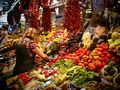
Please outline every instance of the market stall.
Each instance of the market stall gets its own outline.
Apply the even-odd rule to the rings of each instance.
[[[14,67],[15,63],[15,51],[10,51],[6,53],[2,53],[0,57],[4,59],[0,63],[0,71],[3,76],[0,78],[7,78],[6,81],[7,85],[6,89],[19,90],[67,90],[71,89],[78,90],[119,90],[120,88],[120,27],[115,27],[115,29],[109,32],[108,32],[104,35],[100,35],[100,37],[97,37],[93,36],[96,38],[91,39],[92,35],[89,33],[87,33],[85,39],[83,37],[84,31],[82,30],[84,27],[82,23],[82,14],[79,3],[77,0],[68,0],[63,16],[63,27],[58,29],[59,28],[52,28],[51,25],[50,20],[51,14],[50,16],[50,9],[48,6],[48,1],[44,2],[41,0],[43,2],[39,2],[39,4],[39,5],[43,7],[43,16],[45,16],[41,19],[43,20],[42,27],[43,29],[38,33],[40,33],[36,41],[40,49],[49,56],[50,60],[48,63],[43,60],[38,56],[36,56],[35,60],[35,64],[33,69],[29,71],[19,74],[13,77],[12,75],[12,71]],[[38,29],[39,28],[38,21],[38,17],[35,13],[34,9],[39,8],[34,6],[34,5],[38,3],[33,2],[35,3],[30,2],[31,7],[32,11],[30,11],[31,16],[30,19],[30,26]],[[15,35],[11,35],[11,41],[7,43],[3,44],[0,45],[0,51],[1,53],[2,49],[7,48],[13,45],[13,43],[17,43],[21,37],[16,37]],[[35,20],[37,24],[33,24],[34,20]],[[45,10],[49,11],[49,12],[45,13],[44,10]],[[103,27],[98,30],[99,31],[105,28],[103,28]],[[5,60],[6,57],[11,60]],[[35,16],[33,20],[31,19]],[[49,25],[45,23],[47,23],[48,21]],[[102,42],[98,41],[102,40]],[[33,4],[34,7],[32,7]],[[77,7],[77,12],[76,10]]]

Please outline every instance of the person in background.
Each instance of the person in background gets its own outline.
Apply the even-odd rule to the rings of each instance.
[[[112,32],[116,27],[120,26],[120,4],[117,4],[113,7],[110,19],[111,31]]]
[[[91,44],[92,41],[91,38],[94,34],[99,21],[100,17],[99,15],[92,15],[92,18],[90,19],[88,27],[87,27],[82,36],[82,42],[85,48],[89,48]]]
[[[108,38],[108,32],[110,31],[109,28],[109,22],[103,17],[102,17],[99,22],[97,27],[96,28],[94,35],[91,37],[91,41],[92,41],[90,45],[89,49],[92,50],[96,47],[96,44],[99,44],[103,42],[107,42]]]
[[[92,38],[98,38],[102,35],[106,35],[109,30],[109,23],[103,16],[99,21],[98,26],[97,26],[94,34]]]
[[[89,20],[89,24],[85,31],[84,32],[84,33],[89,32],[91,35],[94,34],[96,28],[100,19],[100,16],[98,15],[92,15],[91,19]]]
[[[7,20],[9,27],[8,28],[8,32],[12,32],[17,30],[20,25],[21,13],[21,11],[19,9],[19,4],[18,0],[6,0],[7,3],[8,1],[8,5],[9,9],[7,11]],[[14,3],[17,2],[14,6],[13,3]]]

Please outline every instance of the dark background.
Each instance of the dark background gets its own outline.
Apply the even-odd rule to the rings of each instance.
[[[0,0],[0,6],[2,9],[2,3],[3,5],[4,0]]]

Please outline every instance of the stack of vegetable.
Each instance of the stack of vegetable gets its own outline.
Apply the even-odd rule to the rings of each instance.
[[[90,50],[82,48],[78,49],[76,52],[72,53],[64,53],[66,54],[62,55],[62,58],[66,61],[73,60],[74,62],[74,64],[79,65],[94,71],[98,71],[98,72],[108,63],[110,59],[114,59],[114,57],[110,54],[108,50],[109,50],[108,44],[107,43],[103,43],[101,44],[96,46],[96,48],[91,52]]]
[[[119,57],[120,55],[120,33],[118,32],[113,32],[111,36],[111,39],[108,40],[109,44],[109,46],[110,50],[112,50],[115,54],[116,52]]]
[[[41,39],[42,39],[38,44],[41,49],[45,52],[47,53],[51,53],[52,55],[53,52],[57,52],[60,46],[59,44],[61,43],[65,43],[67,38],[67,34],[68,35],[66,30],[60,30],[56,31],[52,30],[48,35],[43,35]]]
[[[84,87],[85,83],[89,81],[94,80],[94,78],[99,76],[99,74],[91,71],[87,71],[84,67],[75,65],[73,63],[70,59],[70,61],[65,61],[62,59],[60,59],[60,60],[53,64],[52,67],[52,68],[55,67],[53,68],[57,67],[59,72],[60,72],[60,73],[56,75],[54,81],[56,84],[58,86],[64,83],[64,81],[68,81],[69,83],[72,82],[77,86],[81,87],[80,88]]]

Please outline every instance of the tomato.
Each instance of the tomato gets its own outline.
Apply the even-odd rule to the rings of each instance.
[[[103,58],[105,56],[102,52],[101,57]]]
[[[107,64],[104,62],[101,63],[102,67],[103,67]]]
[[[103,51],[102,53],[105,55],[109,54],[108,53],[108,51]]]
[[[92,59],[89,59],[88,61],[89,63],[92,62]]]
[[[51,66],[53,65],[53,62],[49,62],[48,65]]]
[[[74,59],[74,64],[78,65],[78,64],[80,61],[81,60],[77,59],[75,61]]]
[[[49,72],[47,70],[43,70],[42,73],[43,74],[46,76],[49,76]]]
[[[87,60],[87,58],[83,58],[83,61],[86,62]]]
[[[103,57],[102,57],[98,59],[101,61],[105,61]]]
[[[96,65],[95,67],[94,63],[89,63],[88,66],[90,69],[90,70],[94,70],[92,71],[96,70]]]
[[[111,54],[107,54],[106,56],[108,59],[112,57],[112,55]]]
[[[99,50],[97,53],[98,56],[101,56],[102,54],[101,50],[100,52]]]
[[[61,90],[67,90],[67,86],[68,86],[66,81],[64,81],[59,87],[63,89]]]
[[[82,63],[78,63],[79,66],[84,66],[84,64]]]
[[[95,63],[96,67],[103,67],[101,65],[101,61],[100,60],[96,60]]]
[[[88,62],[84,62],[84,65],[88,65]]]
[[[30,79],[28,75],[26,73],[22,73],[18,75],[18,79],[19,77],[23,82],[24,85],[26,85]]]
[[[102,48],[95,48],[95,50],[100,51],[102,51]]]

